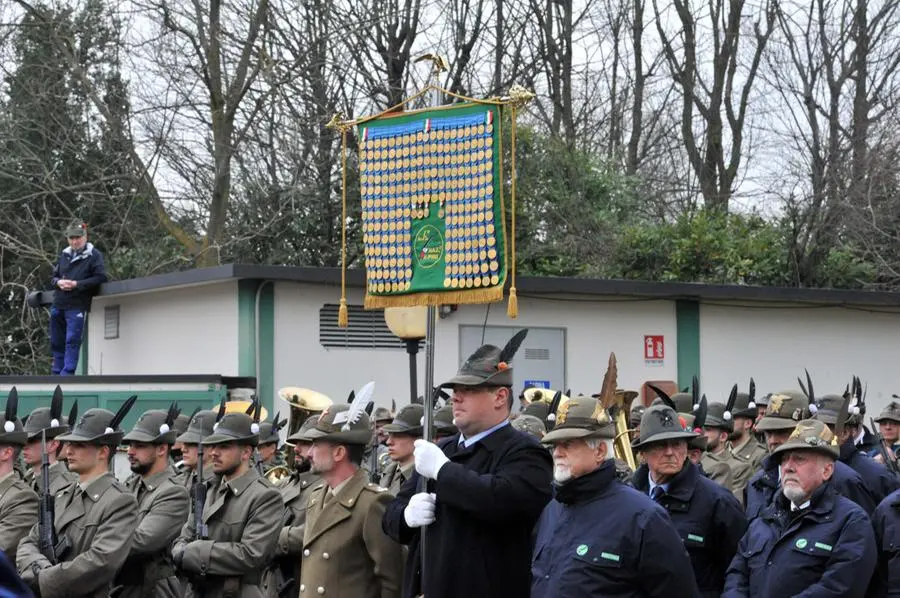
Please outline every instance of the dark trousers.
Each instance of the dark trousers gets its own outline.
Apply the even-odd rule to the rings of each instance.
[[[52,368],[52,375],[74,375],[77,366],[82,340],[85,312],[77,309],[60,309],[52,307],[50,313],[50,342],[53,359]]]

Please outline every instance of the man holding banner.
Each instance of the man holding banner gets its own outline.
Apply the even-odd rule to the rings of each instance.
[[[512,395],[513,373],[510,363],[527,331],[520,331],[503,349],[490,345],[481,346],[463,365],[456,376],[440,386],[453,389],[453,416],[460,433],[435,444],[422,439],[416,441],[415,472],[388,507],[382,522],[383,529],[392,539],[410,546],[402,596],[410,598],[423,594],[429,598],[457,598],[473,596],[529,596],[531,535],[537,520],[551,496],[552,464],[549,453],[533,439],[512,429],[508,421]],[[428,540],[424,581],[418,545],[422,529],[427,529]],[[416,492],[421,477],[427,480],[427,492]]]

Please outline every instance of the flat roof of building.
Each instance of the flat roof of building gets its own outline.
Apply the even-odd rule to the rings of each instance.
[[[585,278],[517,276],[517,293],[522,297],[554,295],[613,296],[651,299],[717,301],[800,303],[828,306],[878,307],[900,307],[900,293],[858,290],[770,287],[699,283],[667,282]],[[325,268],[232,264],[189,270],[106,283],[101,287],[100,296],[120,295],[238,280],[265,280],[339,286],[341,279],[340,268]],[[364,286],[364,272],[360,269],[347,269],[347,286],[359,288]]]

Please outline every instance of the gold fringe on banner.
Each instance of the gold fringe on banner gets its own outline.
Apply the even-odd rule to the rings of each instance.
[[[503,285],[493,287],[478,289],[451,291],[431,293],[412,293],[404,295],[366,295],[364,306],[367,309],[374,309],[390,307],[409,307],[423,305],[431,305],[438,306],[444,304],[481,304],[500,301],[503,299]]]

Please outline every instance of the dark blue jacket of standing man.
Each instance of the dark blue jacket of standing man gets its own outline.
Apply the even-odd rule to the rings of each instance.
[[[50,341],[53,358],[52,375],[73,375],[77,366],[86,314],[90,307],[91,300],[100,285],[107,280],[103,254],[87,241],[86,225],[76,222],[65,231],[70,244],[62,251],[53,272],[51,282],[55,290],[50,321]]]
[[[886,497],[878,506],[873,514],[872,519],[878,553],[878,563],[868,594],[869,598],[900,597],[900,489]]]
[[[532,568],[532,598],[575,598],[599,596],[621,598],[694,598],[698,592],[687,552],[666,511],[647,496],[617,481],[614,460],[608,460],[595,471],[556,487],[555,498],[545,509],[539,522]]]

